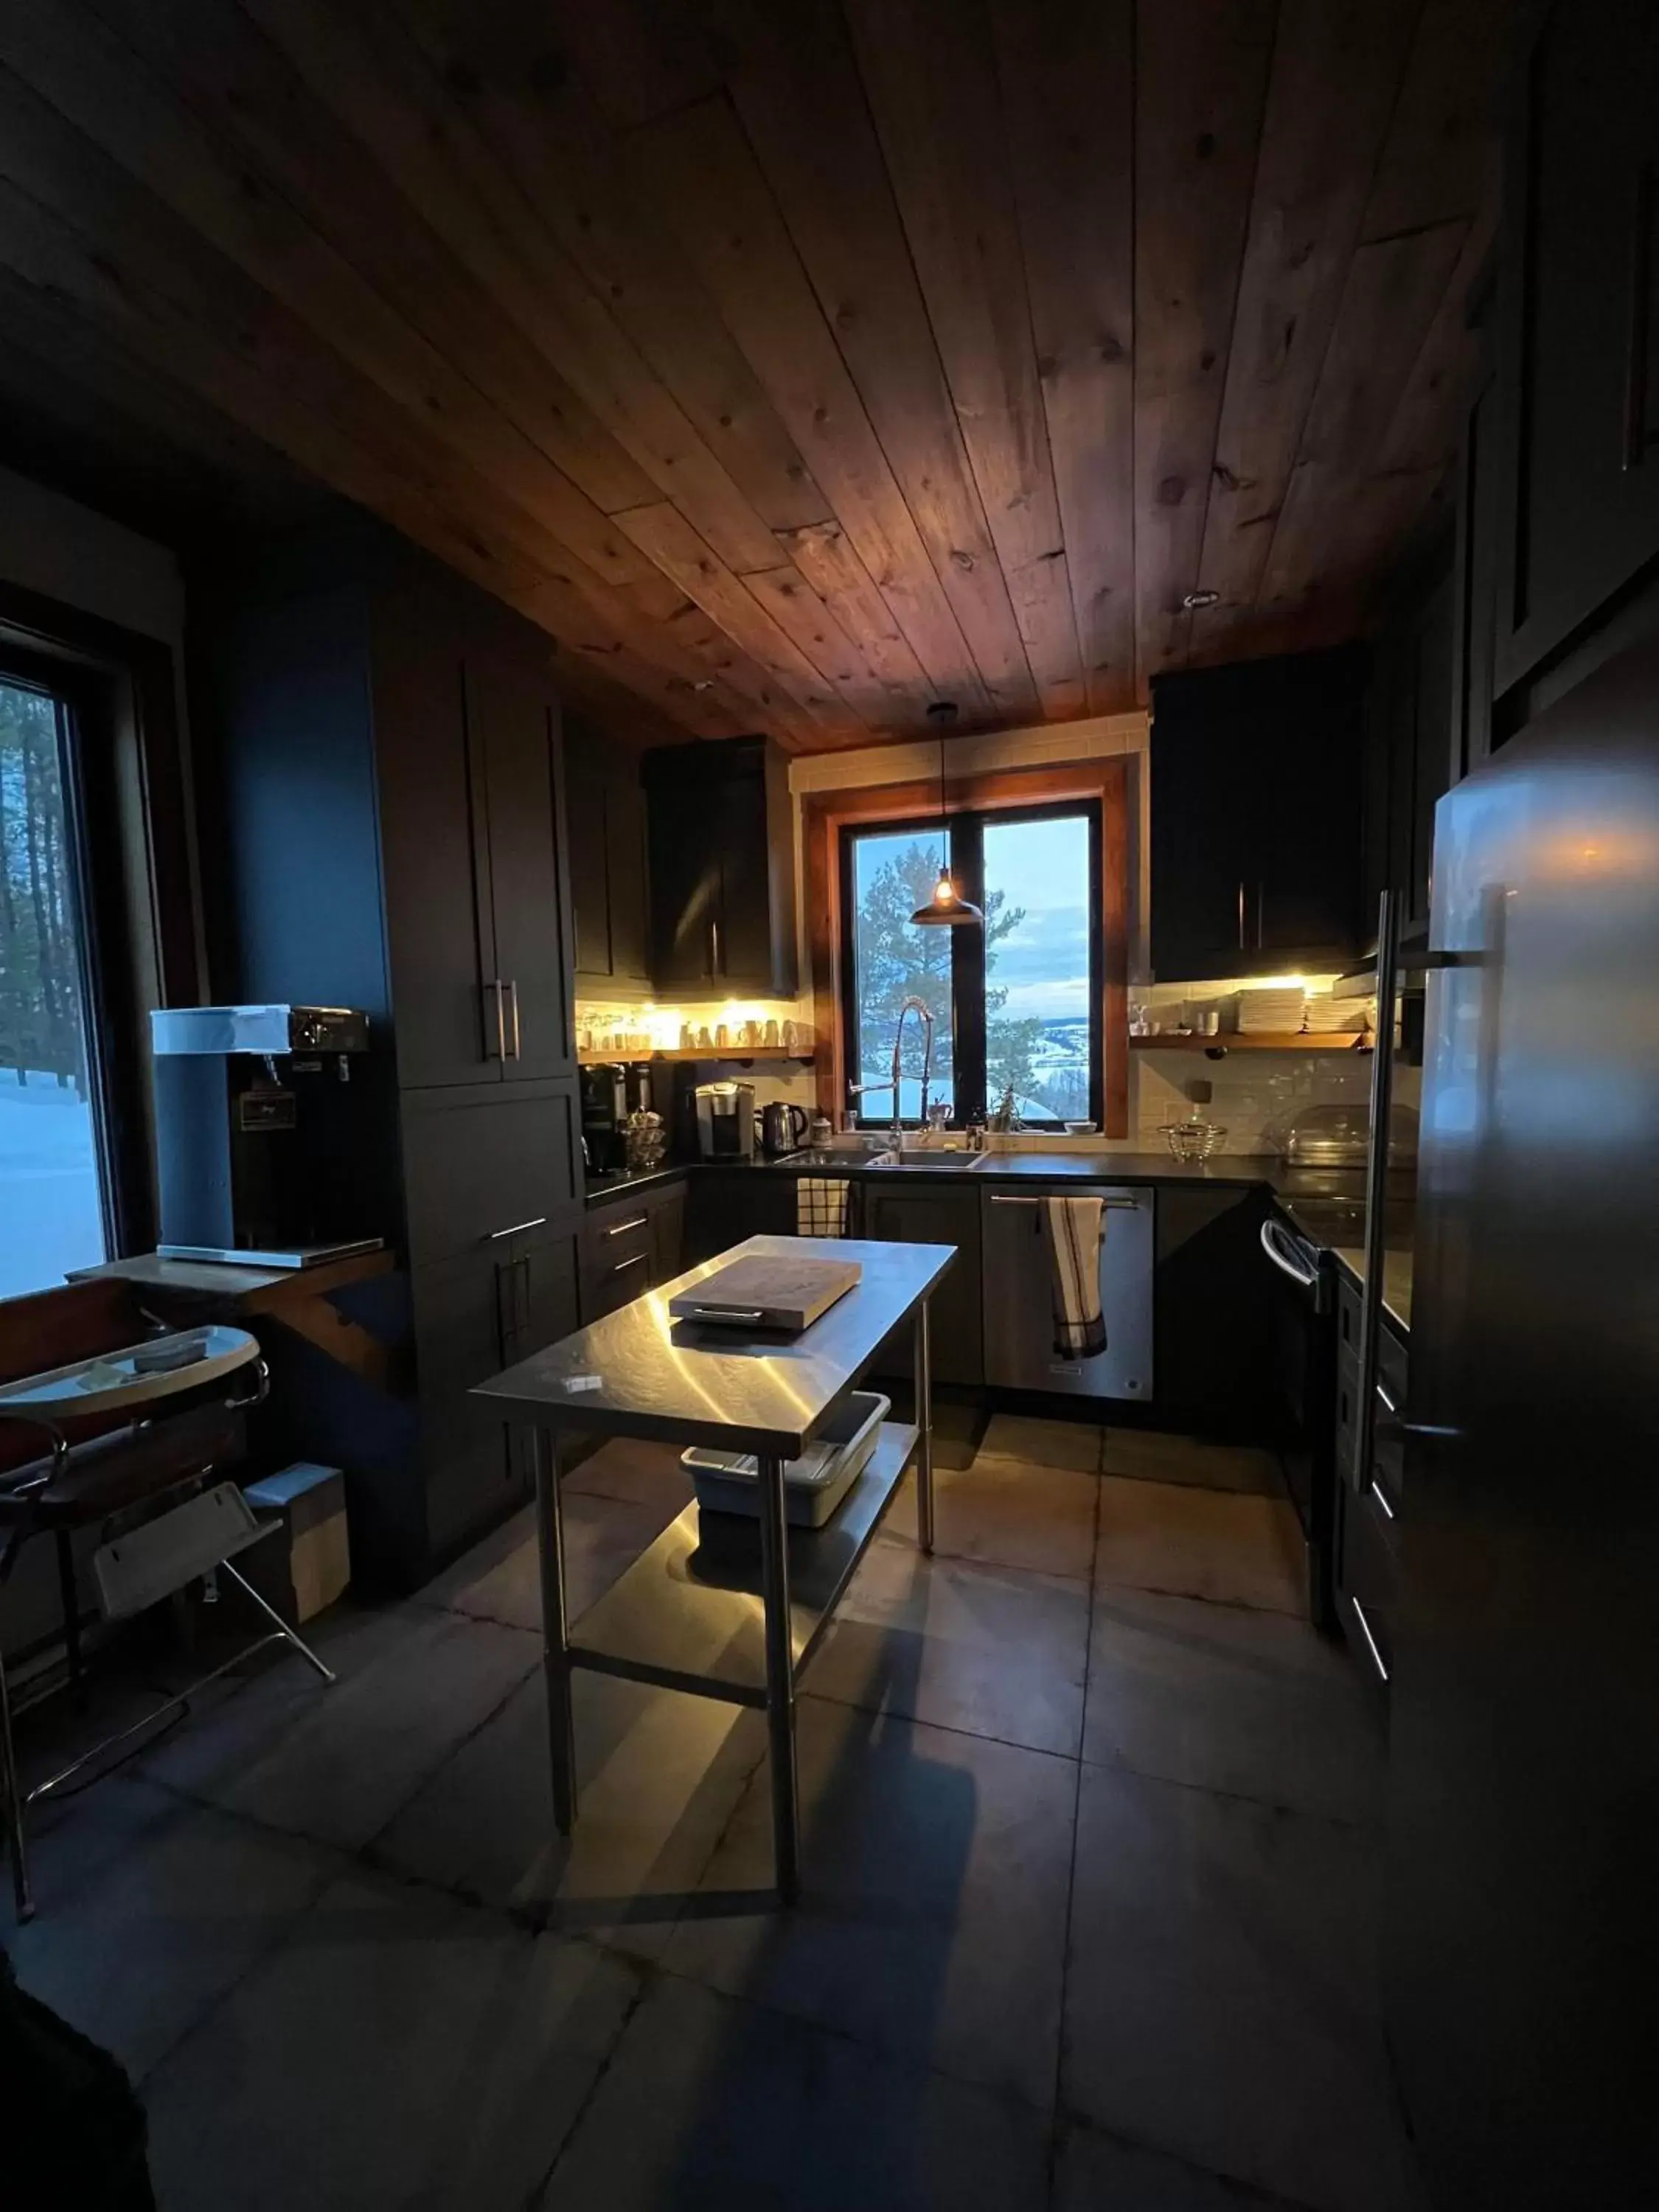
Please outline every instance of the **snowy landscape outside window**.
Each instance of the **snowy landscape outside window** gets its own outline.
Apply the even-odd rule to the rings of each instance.
[[[850,1080],[877,1087],[852,1103],[860,1121],[878,1127],[891,1119],[890,1071],[895,1022],[907,998],[921,998],[935,1016],[932,1100],[946,1103],[957,1126],[994,1107],[1011,1084],[1020,1120],[1034,1128],[1098,1117],[1100,1049],[1098,1023],[1098,809],[1071,805],[1018,814],[956,815],[945,825],[924,823],[845,831],[842,844],[843,912],[848,960],[844,1005]],[[909,916],[932,896],[942,856],[947,858],[958,889],[984,909],[984,928],[919,927]],[[920,1023],[905,1024],[899,1112],[907,1123],[920,1120],[923,1039]]]
[[[101,1155],[89,1061],[85,938],[68,757],[69,720],[62,703],[45,691],[0,677],[0,1297],[57,1285],[68,1270],[97,1264],[108,1256]]]

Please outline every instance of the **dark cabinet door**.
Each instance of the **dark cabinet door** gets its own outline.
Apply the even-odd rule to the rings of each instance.
[[[574,1073],[574,995],[562,848],[562,780],[558,754],[558,714],[544,655],[532,641],[515,635],[476,635],[468,653],[466,672],[469,728],[484,758],[487,777],[491,896],[497,981],[501,990],[506,1051],[503,1070],[507,1080],[532,1080]]]
[[[687,1264],[684,1257],[687,1196],[684,1184],[654,1194],[651,1216],[652,1278],[653,1287],[670,1280],[682,1272]]]
[[[876,1241],[954,1245],[957,1259],[932,1293],[930,1338],[934,1382],[977,1387],[984,1379],[980,1193],[973,1187],[915,1189],[866,1182],[863,1187],[863,1235]],[[908,1377],[912,1366],[912,1326],[907,1322],[884,1343],[873,1370],[884,1376]]]
[[[784,763],[762,740],[741,740],[662,749],[645,756],[648,830],[653,980],[659,988],[792,995],[795,987],[793,835]]]
[[[375,607],[372,689],[383,874],[398,1080],[404,1088],[479,1082],[500,1073],[494,996],[489,986],[495,970],[483,763],[470,732],[464,685],[464,643],[457,604],[422,574]]]
[[[469,1393],[507,1364],[507,1347],[517,1286],[507,1255],[486,1248],[413,1273],[412,1282],[418,1389],[427,1477],[428,1549],[440,1556],[512,1507],[522,1480],[511,1450],[507,1425],[484,1412]]]
[[[578,1106],[574,1085],[550,1085],[541,1091],[488,1089],[410,1096],[403,1102],[402,1144],[408,1237],[411,1262],[419,1267],[484,1245],[526,1224],[568,1222],[580,1203],[577,1174]]]
[[[587,734],[567,727],[564,757],[574,969],[580,981],[608,985],[616,974],[616,954],[611,929],[607,784],[598,745]]]
[[[652,912],[652,973],[659,990],[706,989],[713,983],[720,901],[720,855],[699,808],[699,793],[662,791],[652,793],[649,802],[648,845]]]
[[[1283,967],[1343,964],[1356,948],[1360,884],[1364,653],[1347,650],[1181,674],[1156,684],[1152,742],[1152,943],[1153,970],[1158,981],[1220,977]]]
[[[1510,397],[1515,458],[1510,571],[1500,629],[1499,690],[1533,669],[1659,552],[1659,276],[1655,195],[1659,179],[1659,13],[1648,0],[1559,0],[1548,11],[1522,82],[1522,111],[1512,140],[1503,263],[1504,350],[1513,376]]]
[[[635,763],[629,763],[613,777],[607,788],[607,849],[609,873],[611,939],[614,972],[619,981],[648,985],[651,980],[649,939],[649,869],[646,802]]]

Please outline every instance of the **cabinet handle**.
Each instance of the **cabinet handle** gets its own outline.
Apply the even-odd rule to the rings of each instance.
[[[1390,1679],[1389,1670],[1383,1659],[1363,1606],[1357,1597],[1349,1593],[1349,1601],[1362,1632],[1372,1661],[1382,1684],[1387,1685]]]
[[[989,1194],[991,1205],[1035,1208],[1044,1201],[1036,1197],[1007,1195],[993,1193]],[[1099,1201],[1105,1209],[1138,1210],[1140,1202],[1137,1199],[1118,1196],[1103,1196]],[[1085,1190],[1081,1195],[1091,1195]]]
[[[512,1042],[510,1057],[516,1061],[521,1059],[521,1035],[520,1009],[515,980],[509,979],[505,985],[506,991],[510,996],[512,1011],[511,1025]]]
[[[1392,1417],[1397,1414],[1397,1403],[1380,1380],[1375,1385],[1375,1394],[1387,1413]]]
[[[1389,1501],[1386,1493],[1374,1475],[1370,1483],[1370,1492],[1387,1519],[1392,1522],[1396,1517],[1395,1510]]]
[[[496,1058],[503,1061],[507,1058],[505,1017],[505,988],[501,979],[495,979],[484,988],[494,994],[495,1006]]]
[[[1265,939],[1265,885],[1259,883],[1257,888],[1256,950],[1263,950]]]
[[[542,1216],[523,1221],[487,1234],[484,1241],[499,1241],[534,1229],[544,1224],[549,1217]]]
[[[1638,167],[1633,222],[1621,468],[1627,472],[1644,462],[1649,441],[1646,417],[1650,319],[1650,274],[1653,218],[1653,167],[1645,161]]]
[[[613,1274],[621,1273],[637,1265],[645,1264],[649,1255],[645,1252],[640,1252],[620,1260],[613,1265],[610,1271]]]
[[[613,1237],[647,1225],[649,1217],[645,1213],[608,1228],[604,1232],[607,1237]]]
[[[1239,879],[1237,888],[1237,948],[1241,952],[1246,950],[1246,887],[1243,879]]]
[[[719,922],[712,919],[709,927],[710,969],[711,975],[717,976],[720,971]]]

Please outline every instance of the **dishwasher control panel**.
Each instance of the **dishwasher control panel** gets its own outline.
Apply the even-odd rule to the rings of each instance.
[[[996,1387],[1147,1403],[1153,1394],[1153,1288],[1156,1194],[1153,1187],[1067,1182],[1053,1189],[982,1190],[983,1314],[987,1383]],[[1056,1346],[1058,1285],[1044,1210],[1050,1203],[1068,1204],[1081,1200],[1099,1202],[1098,1294],[1106,1336],[1105,1351],[1089,1358],[1068,1357]]]

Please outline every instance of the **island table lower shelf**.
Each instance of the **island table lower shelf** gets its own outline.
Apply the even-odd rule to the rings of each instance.
[[[759,1520],[717,1512],[705,1516],[694,1501],[572,1627],[569,1664],[763,1710],[767,1703],[763,1586]],[[787,1574],[792,1658],[796,1679],[808,1662],[918,1448],[921,1431],[907,1423],[886,1422],[879,1429],[874,1450],[831,1520],[821,1528],[788,1528]]]

